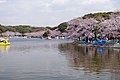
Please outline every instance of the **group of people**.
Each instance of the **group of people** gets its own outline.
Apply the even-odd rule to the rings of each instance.
[[[110,42],[119,43],[120,45],[120,37],[115,37],[111,36],[99,37],[101,36],[97,37],[84,37],[82,40],[82,37],[79,37],[73,41],[76,42],[82,41],[86,43],[99,43],[97,44],[101,43],[99,44],[105,44],[106,42]]]

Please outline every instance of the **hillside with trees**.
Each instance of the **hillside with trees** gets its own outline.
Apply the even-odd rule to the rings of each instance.
[[[0,33],[2,37],[2,33],[4,33],[8,31],[10,32],[14,32],[14,33],[18,32],[23,35],[26,33],[31,33],[41,31],[47,31],[48,29],[44,27],[33,27],[28,25],[24,25],[12,26],[5,26],[0,24]]]
[[[120,12],[118,11],[116,12],[107,12],[93,13],[87,14],[81,17],[79,17],[75,19],[71,20],[67,22],[65,22],[67,25],[68,26],[64,28],[64,24],[63,26],[60,26],[62,28],[63,28],[64,31],[61,32],[58,26],[57,30],[56,28],[57,31],[60,31],[63,37],[64,36],[65,36],[69,38],[73,38],[84,37],[82,38],[87,37],[98,37],[111,36],[120,38]]]
[[[0,33],[2,37],[2,33],[4,33],[8,31],[12,32],[16,32],[16,33],[18,32],[23,35],[31,36],[35,36],[39,37],[41,36],[46,37],[50,36],[52,37],[61,36],[65,36],[67,38],[78,38],[83,37],[81,38],[90,37],[103,37],[105,36],[112,37],[110,36],[120,38],[120,11],[116,11],[118,12],[107,12],[93,13],[87,14],[81,17],[79,17],[75,19],[73,19],[67,22],[60,23],[58,26],[52,27],[46,26],[48,27],[34,27],[27,25],[10,26],[8,26],[0,25]]]

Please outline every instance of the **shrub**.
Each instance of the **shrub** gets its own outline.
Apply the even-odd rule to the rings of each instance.
[[[58,29],[60,32],[64,32],[67,27],[67,23],[65,21],[63,24],[62,22],[59,26],[58,24]]]

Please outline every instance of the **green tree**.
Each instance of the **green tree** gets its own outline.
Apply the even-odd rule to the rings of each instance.
[[[0,33],[2,37],[2,33],[6,31],[6,28],[4,26],[0,25]]]
[[[26,33],[32,32],[33,31],[31,27],[29,26],[20,26],[22,25],[18,26],[15,27],[17,32],[19,32],[23,34]]]
[[[16,32],[15,31],[17,30],[15,28],[11,26],[7,26],[6,29],[8,31]]]
[[[105,20],[110,19],[110,16],[111,12],[104,12],[102,13],[92,13],[85,15],[82,17],[83,19],[90,18],[94,18],[98,20],[99,21],[100,20],[101,22],[102,18]]]
[[[65,30],[67,27],[67,23],[65,21],[63,24],[62,22],[59,26],[58,24],[58,30],[61,32],[65,32]]]
[[[48,36],[50,33],[51,32],[47,31],[43,34],[43,37],[48,37]]]

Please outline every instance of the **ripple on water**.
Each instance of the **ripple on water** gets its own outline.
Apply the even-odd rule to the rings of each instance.
[[[0,49],[4,53],[0,53],[0,80],[120,80],[120,55],[120,51],[119,49],[109,48],[100,48],[80,46],[74,45],[67,43],[67,40],[50,40],[30,39],[24,39],[20,40],[16,39],[12,39],[10,47],[7,52],[3,51],[7,49],[5,48],[0,47]]]

